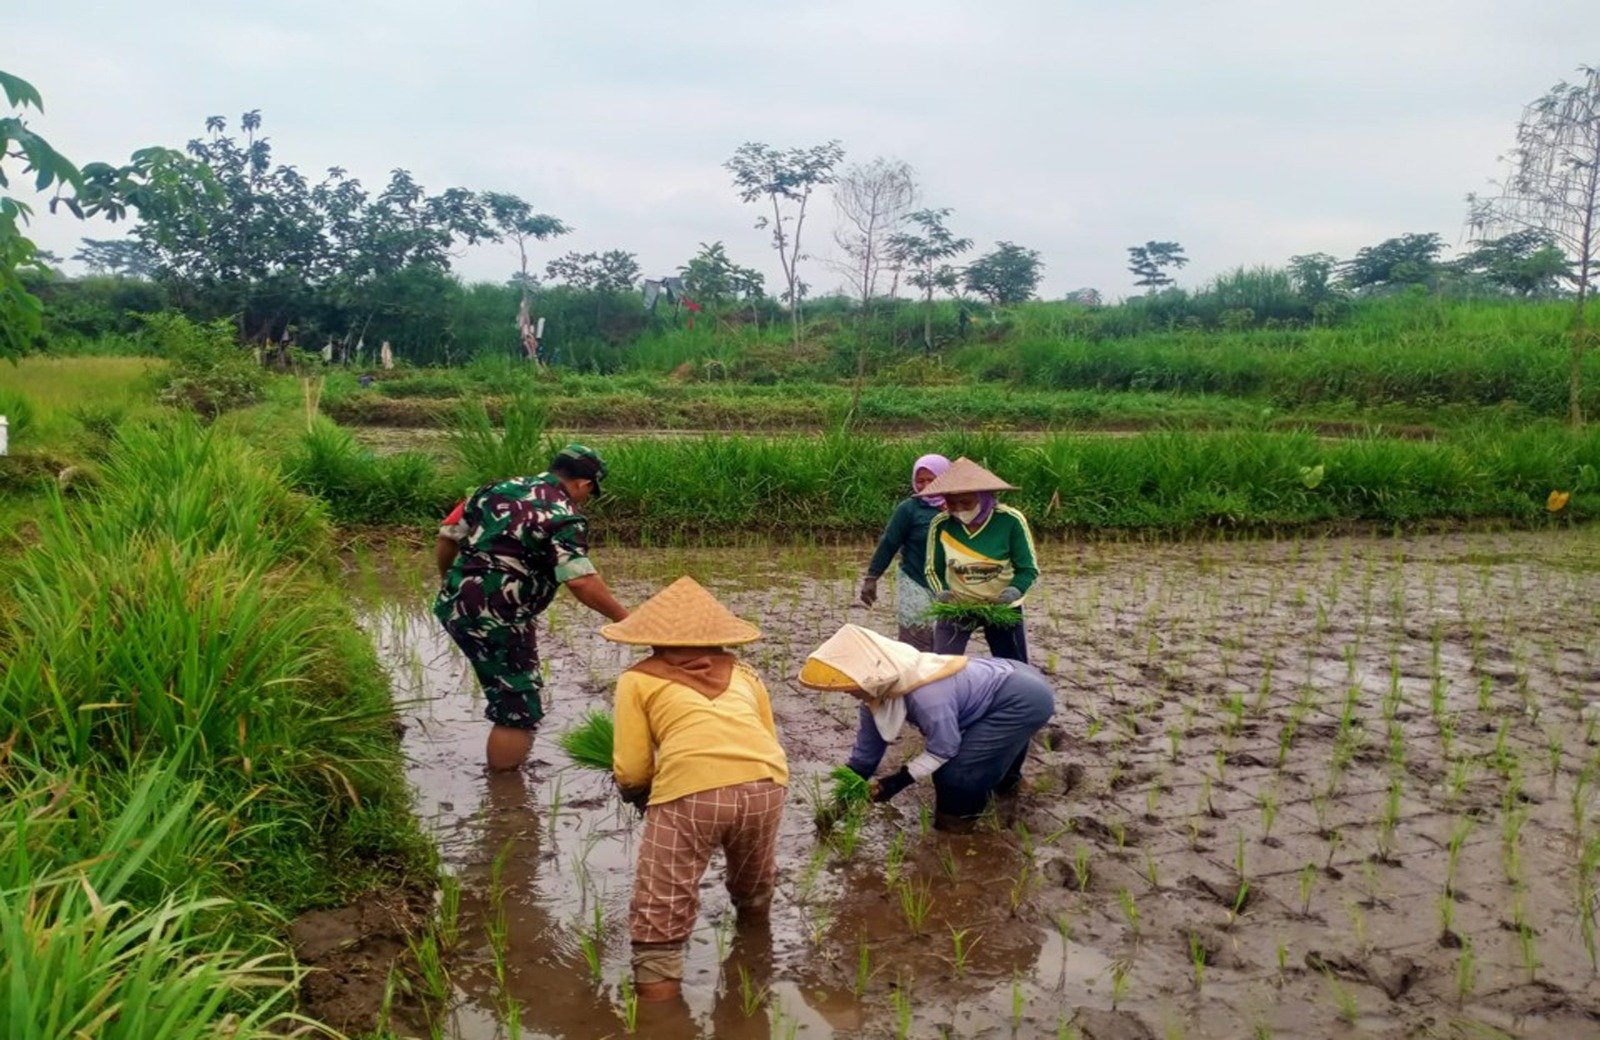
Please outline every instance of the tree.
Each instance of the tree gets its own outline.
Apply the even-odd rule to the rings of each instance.
[[[743,202],[755,204],[764,200],[771,205],[772,215],[758,217],[755,226],[759,229],[771,229],[773,249],[778,253],[786,284],[785,299],[790,308],[794,347],[798,349],[800,341],[799,320],[803,286],[799,277],[799,263],[805,257],[802,251],[802,235],[808,203],[814,191],[833,182],[833,170],[844,156],[842,147],[837,140],[808,148],[774,149],[761,142],[746,142],[724,166],[733,174],[733,180]]]
[[[1431,285],[1439,272],[1439,256],[1445,246],[1437,233],[1408,233],[1359,250],[1354,258],[1341,265],[1342,282],[1350,289],[1380,289],[1411,285]]]
[[[154,278],[156,273],[155,260],[143,243],[133,239],[118,239],[102,240],[83,238],[81,247],[73,254],[72,259],[85,265],[91,274],[117,276],[148,280]]]
[[[1523,229],[1496,238],[1477,241],[1473,249],[1458,259],[1452,267],[1464,274],[1477,276],[1497,288],[1523,296],[1550,295],[1559,291],[1564,281],[1573,278],[1572,265],[1548,233],[1537,229]]]
[[[1143,246],[1128,247],[1129,260],[1128,269],[1136,278],[1135,285],[1149,289],[1152,293],[1158,288],[1174,284],[1174,279],[1166,273],[1167,269],[1180,269],[1189,262],[1180,244],[1166,241],[1147,241]]]
[[[715,308],[728,302],[740,300],[752,301],[760,299],[764,290],[764,276],[757,270],[736,265],[727,255],[723,243],[719,241],[709,245],[702,243],[699,252],[678,270],[686,291],[696,302]]]
[[[1040,255],[1037,251],[1001,241],[995,250],[975,260],[966,268],[964,279],[967,290],[985,297],[994,305],[1017,303],[1033,298],[1042,274]]]
[[[615,294],[632,290],[641,272],[635,254],[620,250],[611,250],[604,253],[590,253],[570,252],[546,264],[546,277],[559,280],[576,289],[605,294]]]
[[[1314,307],[1317,303],[1324,302],[1337,294],[1333,284],[1334,276],[1338,266],[1337,258],[1327,253],[1317,252],[1292,256],[1288,262],[1288,270],[1295,292]]]
[[[10,186],[7,162],[22,162],[21,174],[30,175],[34,191],[56,190],[49,204],[52,213],[62,206],[81,219],[98,215],[115,222],[132,210],[142,213],[156,205],[157,197],[186,201],[205,187],[193,168],[171,149],[147,148],[134,152],[128,164],[117,166],[97,161],[78,168],[25,123],[20,115],[0,117],[0,190]],[[9,196],[0,195],[0,357],[14,358],[28,349],[41,329],[41,302],[28,291],[21,274],[42,267],[40,251],[22,231],[32,216],[31,206]],[[43,113],[43,98],[29,82],[0,70],[0,88],[10,109],[21,114],[30,108]]]
[[[903,161],[878,158],[866,164],[852,165],[840,174],[834,186],[834,199],[839,219],[834,238],[845,259],[834,263],[849,279],[854,294],[864,310],[878,293],[880,280],[885,268],[894,265],[887,241],[900,229],[917,198],[918,192],[913,169]]]
[[[887,243],[895,262],[909,269],[908,281],[915,287],[923,290],[925,296],[924,347],[929,353],[933,349],[932,326],[933,298],[935,291],[954,292],[959,288],[959,272],[947,262],[968,250],[972,244],[971,238],[956,238],[945,225],[945,221],[952,211],[948,208],[919,210],[907,215],[907,221],[918,230],[893,234]]]
[[[497,235],[503,241],[509,242],[516,250],[519,260],[518,277],[513,280],[524,288],[525,295],[530,282],[536,288],[537,283],[528,272],[528,244],[568,234],[571,229],[559,219],[547,214],[535,213],[529,203],[517,196],[499,192],[485,192],[481,197]]]
[[[453,251],[461,244],[500,240],[508,231],[495,212],[528,234],[560,222],[534,213],[513,196],[486,196],[458,187],[430,195],[405,169],[393,169],[385,186],[374,196],[339,166],[332,167],[314,184],[292,166],[274,163],[259,110],[241,116],[238,137],[230,135],[227,119],[214,115],[205,121],[206,136],[188,142],[187,153],[207,171],[215,191],[192,205],[169,202],[143,207],[134,233],[154,257],[162,278],[172,284],[181,302],[204,315],[235,316],[244,339],[276,339],[292,325],[303,331],[354,338],[385,317],[433,325],[433,335],[445,335],[443,312],[428,314],[420,306],[447,298],[430,273],[449,272]],[[401,287],[413,284],[428,287],[417,299],[405,299]],[[389,338],[417,342],[419,335]]]
[[[1591,334],[1587,321],[1587,304],[1596,272],[1600,269],[1600,66],[1584,66],[1578,83],[1561,82],[1526,108],[1516,128],[1516,143],[1508,158],[1511,172],[1492,199],[1469,196],[1469,223],[1479,235],[1508,230],[1535,230],[1546,233],[1573,263],[1576,292],[1569,374],[1569,420],[1575,425],[1582,424],[1581,359]]]

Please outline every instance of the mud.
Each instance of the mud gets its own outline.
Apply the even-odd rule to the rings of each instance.
[[[359,1033],[371,1028],[394,998],[390,991],[392,970],[406,971],[410,944],[425,931],[433,906],[426,896],[416,892],[386,891],[368,893],[351,905],[334,909],[310,911],[297,917],[289,926],[289,940],[299,964],[309,969],[301,984],[301,1009],[310,1016],[337,1029]]]
[[[640,1008],[639,1036],[1089,1036],[1093,1037],[1600,1036],[1600,994],[1581,919],[1580,851],[1599,834],[1600,534],[1583,532],[1185,545],[1043,545],[1044,581],[1028,603],[1031,648],[1058,688],[1058,711],[1030,762],[1024,793],[973,836],[928,830],[929,792],[914,789],[873,813],[854,848],[818,840],[807,793],[848,751],[856,718],[853,701],[805,692],[789,681],[808,651],[847,619],[893,632],[892,604],[869,611],[850,602],[865,550],[602,551],[599,564],[629,602],[689,572],[767,633],[744,656],[767,677],[795,779],[781,843],[782,879],[770,931],[747,935],[736,929],[714,865],[691,946],[683,1009]],[[463,662],[429,617],[426,559],[399,553],[352,560],[352,583],[368,594],[368,622],[400,696],[418,808],[462,887],[460,943],[448,961],[454,996],[439,1033],[468,1039],[514,1035],[569,1038],[623,1035],[630,863],[641,827],[602,777],[565,766],[551,735],[608,697],[610,681],[635,655],[599,640],[582,607],[560,597],[544,634],[551,711],[527,773],[489,780],[482,772],[482,700]],[[930,905],[924,921],[907,920],[920,893]],[[583,950],[596,935],[597,971]]]

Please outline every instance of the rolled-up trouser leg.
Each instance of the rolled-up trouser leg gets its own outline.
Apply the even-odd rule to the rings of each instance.
[[[996,691],[989,711],[961,734],[960,751],[933,774],[938,812],[952,816],[969,817],[982,813],[991,794],[1011,772],[1019,776],[1032,737],[1054,713],[1054,693],[1045,678],[1029,665],[1018,665],[1010,678]]]

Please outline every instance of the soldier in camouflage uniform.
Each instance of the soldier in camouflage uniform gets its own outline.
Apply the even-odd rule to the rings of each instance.
[[[542,679],[536,637],[537,620],[563,583],[583,604],[617,622],[627,616],[588,557],[587,522],[575,509],[600,492],[606,468],[596,452],[574,443],[557,454],[548,471],[537,476],[510,478],[478,488],[448,517],[439,532],[438,558],[443,580],[433,613],[470,661],[487,698],[486,716],[493,725],[486,748],[490,769],[512,769],[524,762],[542,714]]]

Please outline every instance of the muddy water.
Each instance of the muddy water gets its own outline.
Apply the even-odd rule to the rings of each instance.
[[[854,848],[819,841],[806,798],[814,779],[845,758],[855,727],[852,702],[805,692],[788,682],[809,649],[847,619],[892,632],[892,606],[866,610],[849,604],[863,552],[808,550],[601,553],[600,564],[628,602],[690,572],[768,634],[744,654],[767,678],[795,778],[781,843],[782,878],[770,933],[741,933],[712,867],[690,953],[683,1009],[639,1008],[638,1036],[1018,1036],[1151,1037],[1495,1035],[1600,1037],[1600,996],[1581,917],[1580,850],[1599,833],[1600,536],[1583,532],[1220,544],[1045,547],[1045,580],[1030,601],[1030,644],[1059,689],[1059,710],[1030,766],[1021,802],[976,836],[948,836],[926,829],[929,792],[914,790],[873,813]],[[449,964],[455,1000],[439,1034],[464,1038],[621,1036],[631,864],[641,826],[601,777],[566,766],[550,735],[608,696],[610,681],[635,655],[597,639],[594,620],[563,596],[543,632],[550,714],[526,774],[489,779],[482,771],[482,699],[463,661],[431,620],[426,560],[405,556],[356,562],[369,596],[368,623],[400,697],[417,806],[462,887],[462,942]]]

